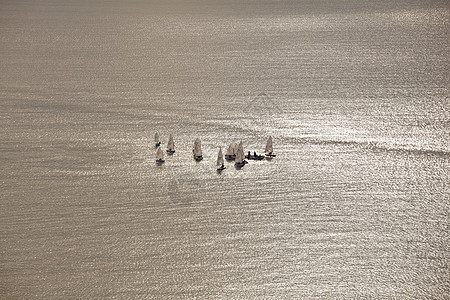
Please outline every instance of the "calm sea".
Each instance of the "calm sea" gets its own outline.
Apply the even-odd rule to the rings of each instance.
[[[272,0],[112,1],[1,0],[0,11],[0,299],[450,299],[450,210],[449,15],[449,1],[326,0]],[[263,152],[268,136],[273,138],[276,159],[250,162],[240,170],[228,161],[222,174],[215,171],[218,149],[242,140],[245,151]],[[164,150],[170,133],[174,136],[176,153],[162,165],[155,164],[154,132],[160,132]],[[195,138],[202,140],[204,160],[196,163],[191,155]]]

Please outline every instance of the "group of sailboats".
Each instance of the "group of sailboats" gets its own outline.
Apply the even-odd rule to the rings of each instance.
[[[238,168],[242,168],[247,162],[244,158],[255,160],[260,160],[264,159],[264,155],[257,155],[255,151],[253,155],[251,155],[249,150],[247,157],[244,153],[242,141],[238,144],[230,144],[226,152],[225,159],[230,160],[228,161],[234,160],[234,165]],[[164,154],[160,147],[161,143],[160,138],[158,132],[155,135],[155,147],[157,148],[156,157],[156,163],[165,163]],[[194,142],[193,155],[195,160],[200,161],[203,159],[201,145],[201,141],[198,137]],[[273,152],[273,148],[272,139],[269,135],[265,149],[265,158],[272,158],[276,156]],[[220,146],[217,161],[217,170],[221,171],[227,168],[224,165],[224,157],[222,152],[222,148]],[[166,152],[170,155],[175,153],[175,147],[172,135],[170,134]]]
[[[157,148],[156,157],[156,162],[159,163],[163,163],[165,162],[164,158],[164,154],[160,147],[161,143],[160,138],[158,132],[156,132],[155,137],[155,147]],[[170,135],[169,138],[168,145],[167,143],[167,148],[166,152],[170,155],[174,154],[175,152],[175,147],[172,135]]]

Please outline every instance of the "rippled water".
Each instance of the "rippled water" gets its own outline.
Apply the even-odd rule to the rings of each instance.
[[[257,298],[347,299],[351,298],[446,299],[450,297],[449,272],[449,172],[448,33],[449,7],[446,1],[230,1],[104,1],[1,1],[0,6],[0,100],[1,150],[0,197],[0,299],[153,298],[159,299],[206,298],[252,299]],[[250,163],[238,171],[230,162],[221,174],[214,170],[218,149],[243,140],[244,150],[262,152],[269,134],[273,136],[276,159]],[[154,132],[159,131],[165,145],[170,133],[174,136],[176,151],[162,166],[155,165]],[[198,136],[202,141],[204,160],[196,163],[192,157],[192,144]]]

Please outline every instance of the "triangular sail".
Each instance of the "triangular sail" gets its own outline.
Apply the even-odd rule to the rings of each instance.
[[[217,162],[217,166],[221,166],[225,163],[224,162],[222,151],[222,149],[221,146],[218,154]]]
[[[167,148],[169,150],[174,150],[174,143],[172,135],[171,136],[170,134],[168,143]]]
[[[159,143],[160,142],[160,138],[158,132],[156,132],[155,135],[155,143]]]
[[[234,149],[232,144],[231,143],[226,152],[227,157],[228,156],[233,156],[234,154]]]
[[[202,156],[201,143],[200,139],[198,138],[197,138],[194,144],[194,156],[198,157]]]
[[[233,147],[234,156],[235,155],[237,155],[238,150],[239,146],[236,142]]]
[[[237,163],[243,163],[244,159],[244,154],[242,142],[240,142],[240,143],[237,150],[235,161]]]
[[[270,135],[269,138],[268,138],[265,150],[265,153],[268,154],[272,153],[273,151],[272,139]]]
[[[156,159],[159,160],[163,160],[164,157],[163,152],[159,146],[158,149],[156,153]]]

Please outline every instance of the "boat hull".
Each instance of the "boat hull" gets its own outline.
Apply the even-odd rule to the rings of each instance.
[[[160,164],[165,162],[166,161],[162,159],[158,159],[157,161],[156,159],[156,163]]]
[[[235,167],[240,168],[244,166],[246,164],[243,162],[241,163],[235,163],[235,165],[234,163]]]
[[[194,156],[194,158],[196,161],[200,161],[204,159],[203,158],[202,156]]]
[[[264,158],[264,156],[260,155],[254,156],[250,156],[246,155],[245,158],[251,160],[263,160]]]
[[[174,154],[175,152],[175,150],[167,150],[165,151],[169,154]]]

